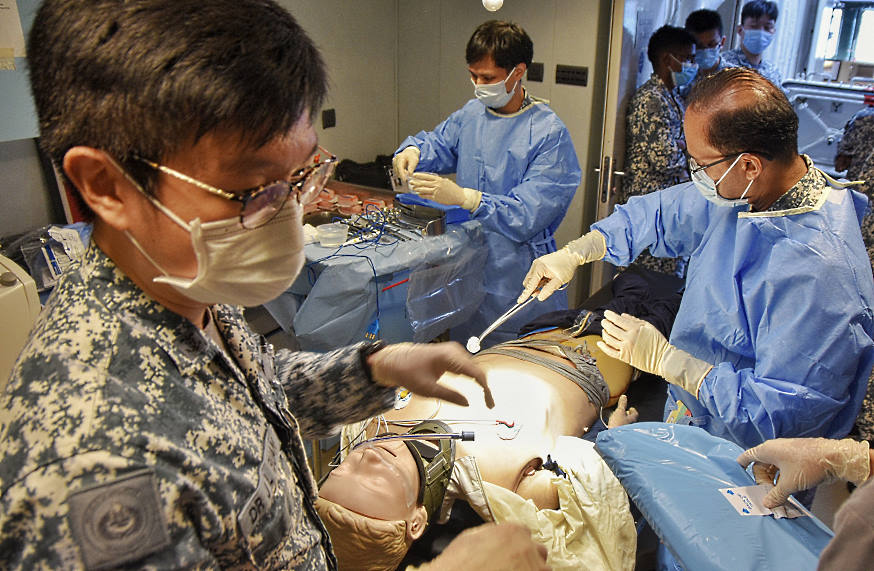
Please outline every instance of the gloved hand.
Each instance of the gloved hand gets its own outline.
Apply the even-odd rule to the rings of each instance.
[[[434,174],[421,172],[412,174],[409,184],[411,190],[423,197],[446,205],[458,205],[470,211],[474,210],[480,205],[481,193],[475,189],[465,188],[458,185],[450,179]]]
[[[402,183],[406,183],[409,175],[413,173],[419,161],[420,151],[416,146],[408,146],[393,157],[392,162],[393,171],[395,176],[401,179]]]
[[[639,415],[638,411],[633,407],[629,409],[627,407],[628,400],[627,395],[624,394],[620,396],[615,409],[610,415],[607,424],[607,428],[614,428],[637,422]]]
[[[500,571],[511,569],[522,571],[544,571],[549,569],[546,563],[547,553],[546,547],[533,541],[529,528],[514,522],[505,523],[487,523],[465,530],[453,539],[435,559],[416,568],[419,571],[453,571],[457,570]]]
[[[473,360],[471,355],[457,342],[423,344],[403,343],[388,345],[368,356],[367,361],[372,377],[376,383],[390,387],[402,386],[414,393],[422,396],[438,398],[462,406],[468,406],[468,400],[460,393],[436,382],[445,371],[470,377],[483,387],[485,404],[490,408],[494,408],[494,401],[487,383],[485,372]]]
[[[577,267],[593,261],[602,259],[606,254],[606,242],[603,234],[597,231],[591,231],[581,237],[570,242],[558,251],[541,256],[535,259],[523,281],[523,293],[517,298],[517,303],[522,303],[534,293],[543,280],[546,280],[537,296],[540,301],[544,301],[557,290],[572,279]]]
[[[851,439],[838,440],[822,438],[781,438],[767,441],[742,453],[737,460],[744,468],[754,461],[753,471],[757,484],[773,484],[777,477],[776,483],[763,500],[764,506],[771,508],[784,504],[790,495],[801,490],[809,489],[821,483],[844,480],[860,484],[869,478],[871,461],[868,441],[857,442]]]
[[[621,315],[607,309],[602,324],[602,341],[597,341],[597,346],[609,356],[616,358],[640,370],[659,375],[671,383],[679,386],[697,397],[698,389],[706,374],[712,369],[712,365],[694,357],[670,344],[664,336],[650,323],[625,313]]]

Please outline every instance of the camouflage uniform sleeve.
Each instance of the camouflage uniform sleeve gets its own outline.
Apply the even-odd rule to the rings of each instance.
[[[360,343],[352,346],[325,353],[294,352],[286,350],[278,351],[275,358],[275,368],[278,379],[283,383],[291,411],[300,424],[301,432],[307,438],[322,437],[334,433],[339,425],[367,418],[383,412],[391,407],[394,401],[395,389],[381,386],[372,381],[364,360],[370,344]]]
[[[173,499],[181,491],[180,483],[157,477],[155,468],[127,460],[103,451],[94,451],[68,457],[41,467],[5,489],[0,506],[0,569],[24,568],[75,569],[113,566],[136,561],[138,566],[160,568],[210,568],[219,566],[212,553],[201,544],[194,527]]]

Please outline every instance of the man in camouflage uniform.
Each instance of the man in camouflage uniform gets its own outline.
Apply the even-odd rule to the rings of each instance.
[[[776,29],[776,23],[778,16],[778,8],[776,3],[768,0],[752,0],[743,6],[741,14],[741,24],[737,28],[737,32],[741,39],[741,46],[723,53],[722,58],[728,66],[746,67],[755,71],[782,89],[782,76],[776,65],[762,57],[763,52],[773,40]]]
[[[706,9],[700,9],[690,13],[685,22],[684,27],[694,37],[696,46],[695,55],[695,62],[698,66],[698,73],[690,84],[679,90],[685,101],[688,100],[692,87],[702,78],[715,73],[730,66],[722,56],[722,49],[726,39],[724,35],[721,17],[717,11]]]
[[[837,154],[835,158],[835,170],[839,172],[846,170],[846,179],[853,181],[864,181],[858,188],[869,197],[869,201],[874,199],[874,103],[864,107],[854,114],[844,128],[842,137],[838,145]],[[862,233],[870,258],[874,264],[874,218],[870,208],[862,223]]]
[[[683,130],[684,103],[675,80],[683,69],[683,63],[694,59],[694,38],[684,29],[664,25],[653,33],[648,44],[648,57],[653,67],[653,75],[635,93],[629,103],[626,122],[625,177],[619,202],[625,204],[630,197],[647,194],[689,180],[688,168],[685,155],[686,146]],[[646,250],[635,262],[655,271],[682,276],[684,272],[684,261],[676,258],[655,258]],[[695,74],[685,80],[691,81]]]
[[[434,383],[445,370],[472,376],[486,388],[484,376],[458,344],[360,344],[325,354],[278,352],[248,329],[239,306],[260,303],[286,289],[302,265],[301,202],[318,193],[331,170],[328,162],[312,159],[317,136],[310,123],[326,93],[324,64],[310,40],[286,11],[265,0],[46,0],[37,13],[28,43],[29,68],[41,127],[41,143],[63,171],[94,221],[93,241],[82,262],[61,279],[20,355],[0,405],[0,569],[169,568],[323,569],[336,567],[328,535],[313,507],[316,491],[301,439],[328,435],[337,424],[375,414],[391,406],[397,385],[463,404],[464,398]],[[474,552],[460,536],[440,557],[450,565],[461,558],[474,565],[520,557],[540,569],[546,556],[519,525],[479,528]]]
[[[862,234],[869,257],[874,268],[874,212],[872,212],[870,201],[874,198],[874,105],[867,105],[853,115],[845,127],[835,158],[835,169],[840,172],[846,170],[846,179],[853,181],[865,181],[858,188],[869,197],[869,208],[862,222]],[[860,437],[874,442],[874,371],[868,381],[868,391],[856,423],[856,428]]]

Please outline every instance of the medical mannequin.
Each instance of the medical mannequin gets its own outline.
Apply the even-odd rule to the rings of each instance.
[[[466,408],[415,395],[401,408],[359,425],[350,426],[343,432],[357,442],[386,432],[405,433],[414,422],[424,419],[443,419],[453,432],[474,431],[476,440],[456,442],[455,464],[474,458],[480,479],[510,491],[531,502],[540,510],[556,510],[561,506],[554,480],[556,474],[542,465],[550,459],[561,436],[582,436],[600,415],[600,406],[616,403],[627,388],[633,371],[629,366],[602,353],[595,345],[600,336],[570,337],[561,329],[526,336],[523,341],[549,342],[537,349],[499,345],[492,350],[506,349],[570,365],[558,345],[573,346],[582,356],[593,357],[609,395],[596,405],[583,389],[559,371],[506,354],[485,351],[474,358],[485,371],[495,400],[495,409],[488,409],[469,378],[446,373],[439,381],[469,397],[470,406]],[[414,499],[421,483],[411,451],[401,440],[374,441],[355,447],[321,485],[317,506],[328,527],[342,568],[360,568],[349,561],[368,562],[367,568],[373,568],[374,554],[389,551],[401,557],[399,546],[407,547],[424,532],[426,524],[437,516]],[[636,421],[636,410],[626,410],[624,396],[610,422],[620,424]],[[618,534],[633,543],[633,530]],[[388,569],[396,565],[399,558],[384,563]],[[625,524],[632,525],[628,510]],[[366,545],[374,535],[380,540]]]

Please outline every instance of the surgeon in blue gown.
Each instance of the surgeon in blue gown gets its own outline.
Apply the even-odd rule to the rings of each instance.
[[[692,181],[630,200],[610,216],[594,224],[590,232],[557,252],[536,260],[525,279],[525,298],[543,281],[542,298],[570,279],[577,265],[599,259],[625,266],[647,247],[655,256],[690,256],[686,288],[669,340],[633,315],[609,313],[602,322],[605,351],[642,370],[663,376],[669,383],[665,414],[666,421],[698,426],[747,448],[776,437],[822,436],[839,439],[849,432],[863,400],[867,378],[874,362],[874,281],[859,227],[868,202],[862,194],[830,179],[797,151],[797,118],[783,92],[755,72],[744,68],[729,68],[700,81],[693,90],[684,123]]]
[[[485,300],[471,320],[451,331],[453,339],[464,341],[471,335],[477,335],[514,304],[521,290],[520,283],[533,259],[556,250],[553,234],[564,216],[581,181],[581,170],[568,130],[546,102],[531,95],[520,82],[533,56],[533,44],[525,31],[516,24],[490,20],[477,28],[467,44],[466,57],[476,98],[471,100],[430,132],[423,131],[402,141],[393,161],[396,175],[409,180],[410,188],[422,196],[444,204],[459,205],[471,211],[472,218],[481,222],[488,250],[485,272]],[[567,308],[567,297],[561,292],[544,303],[532,303],[484,340],[483,347],[517,337],[519,327],[544,312]],[[455,172],[455,181],[440,175]]]

